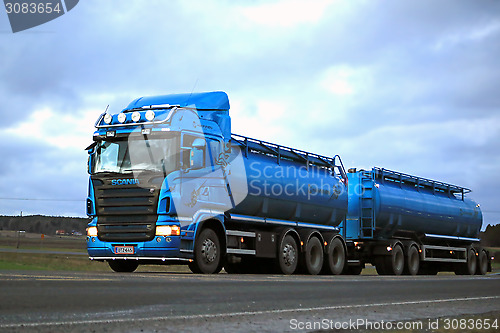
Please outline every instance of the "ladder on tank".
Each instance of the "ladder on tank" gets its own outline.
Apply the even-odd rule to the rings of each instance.
[[[373,207],[374,203],[374,192],[373,188],[374,184],[374,174],[369,171],[363,171],[361,175],[361,182],[362,192],[360,195],[360,238],[373,238],[374,234],[375,226],[375,212]]]

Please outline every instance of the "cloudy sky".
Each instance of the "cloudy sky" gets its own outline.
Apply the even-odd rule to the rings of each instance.
[[[500,223],[500,1],[336,1],[332,0],[212,1],[108,1],[84,0],[68,13],[39,27],[13,34],[5,11],[0,12],[0,215],[41,214],[84,216],[87,183],[85,147],[90,143],[95,120],[109,103],[111,111],[119,111],[132,100],[143,95],[221,90],[226,91],[230,97],[233,132],[326,155],[340,154],[346,167],[368,168],[379,166],[472,188],[471,197],[480,203],[484,213],[484,225]]]

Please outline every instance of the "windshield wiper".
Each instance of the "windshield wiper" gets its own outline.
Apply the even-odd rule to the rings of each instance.
[[[101,171],[96,172],[93,174],[104,174],[113,175],[117,175],[119,176],[123,174],[122,172],[112,171],[105,170],[101,170]]]
[[[138,168],[135,168],[131,169],[126,169],[122,171],[125,172],[153,172],[153,173],[157,172],[161,172],[161,170],[157,169],[144,169]]]

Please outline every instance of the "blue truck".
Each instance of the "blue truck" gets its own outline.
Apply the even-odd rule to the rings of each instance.
[[[103,113],[97,120],[92,144],[88,147],[89,191],[87,201],[87,214],[92,218],[87,229],[87,249],[91,260],[106,261],[113,270],[119,272],[134,272],[140,264],[187,264],[193,273],[218,273],[223,269],[228,273],[252,273],[263,272],[319,274],[359,274],[366,264],[374,265],[378,273],[383,275],[420,274],[435,274],[439,271],[453,271],[457,274],[485,274],[491,270],[491,259],[487,250],[480,246],[478,236],[482,223],[482,215],[478,204],[466,197],[470,190],[462,187],[376,167],[370,170],[345,169],[339,156],[328,157],[231,133],[230,105],[226,92],[178,94],[137,98],[118,114]]]

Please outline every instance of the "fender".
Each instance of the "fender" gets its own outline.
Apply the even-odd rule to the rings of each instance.
[[[279,236],[278,240],[279,240],[278,244],[282,244],[281,243],[285,237],[289,234],[296,239],[299,252],[302,252],[301,239],[300,235],[299,234],[295,229],[291,228],[285,228],[280,232]]]
[[[223,232],[224,238],[220,240],[223,242],[223,247],[225,250],[225,244],[227,244],[227,239],[226,230],[224,222],[224,213],[222,212],[215,211],[203,209],[196,212],[193,217],[193,223],[195,224],[194,237],[195,242],[199,233],[203,228],[204,224],[208,222],[215,221],[221,228]]]
[[[335,234],[330,236],[326,239],[329,239],[328,243],[327,241],[327,246],[324,246],[325,253],[327,252],[328,248],[335,238],[341,239],[340,240],[343,246],[346,256],[347,257],[348,250],[347,249],[347,245],[345,241],[341,235],[339,234]],[[347,260],[346,263],[347,265]]]
[[[310,230],[305,229],[307,230],[300,230],[299,233],[301,240],[302,243],[303,241],[303,245],[301,245],[301,252],[305,250],[306,245],[309,241],[312,236],[317,236],[321,243],[323,248],[323,250],[325,250],[324,243],[324,239],[320,232],[319,231],[314,229]]]
[[[373,250],[373,254],[375,255],[379,255],[383,256],[387,255],[391,255],[392,251],[391,252],[387,251],[387,247],[389,246],[393,249],[396,245],[400,245],[403,250],[403,253],[405,253],[405,247],[401,241],[397,239],[390,239],[392,240],[383,241],[379,241],[376,245]]]

